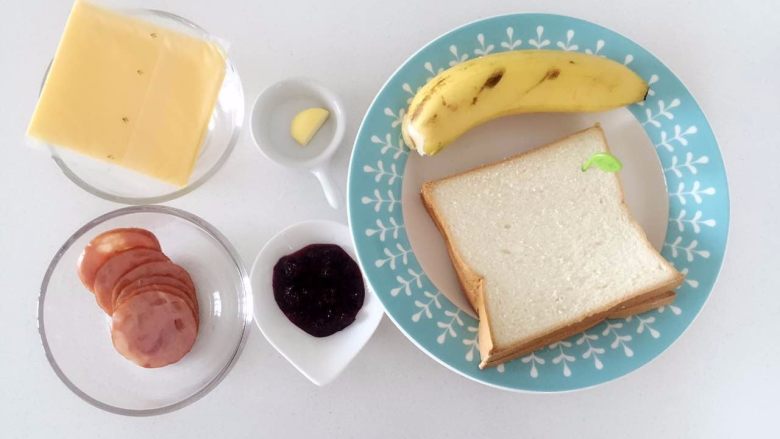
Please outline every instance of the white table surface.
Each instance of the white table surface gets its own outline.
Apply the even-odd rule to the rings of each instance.
[[[0,172],[0,251],[3,316],[0,320],[0,437],[423,437],[545,437],[569,435],[615,437],[734,437],[756,433],[775,434],[780,386],[780,280],[778,263],[780,200],[779,86],[780,68],[780,8],[775,1],[563,1],[525,2],[516,0],[427,2],[418,0],[380,1],[229,1],[139,0],[133,4],[168,10],[187,17],[232,42],[231,53],[242,76],[248,102],[268,84],[288,76],[308,75],[330,85],[343,97],[348,115],[347,139],[334,164],[343,188],[351,143],[365,110],[383,82],[407,56],[436,36],[460,24],[496,14],[521,11],[561,13],[592,20],[624,34],[655,53],[681,77],[704,108],[720,142],[730,181],[732,217],[728,251],[723,271],[707,306],[683,337],[655,362],[624,378],[590,390],[556,395],[517,394],[489,388],[452,373],[417,349],[385,318],[372,340],[338,380],[325,388],[315,387],[282,358],[254,327],[242,356],[225,380],[205,398],[173,414],[149,418],[130,418],[105,413],[81,401],[59,381],[44,358],[36,328],[35,311],[38,288],[48,262],[65,238],[89,219],[121,206],[93,197],[70,183],[45,154],[24,147],[24,130],[35,103],[42,70],[54,52],[71,1],[4,1],[0,37],[0,97],[0,143],[5,157]],[[330,210],[312,176],[276,167],[259,154],[245,131],[234,153],[218,174],[198,190],[168,204],[202,215],[230,238],[248,265],[269,237],[289,223],[315,218],[346,221],[346,212]]]

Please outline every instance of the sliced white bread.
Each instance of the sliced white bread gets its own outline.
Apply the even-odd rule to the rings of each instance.
[[[609,316],[647,310],[674,299],[673,291],[684,279],[650,244],[643,230],[632,218],[624,201],[619,176],[595,168],[582,172],[581,165],[594,153],[609,151],[601,128],[596,126],[549,145],[460,174],[424,184],[421,192],[424,204],[446,240],[450,255],[463,289],[479,316],[480,367],[493,366],[585,330]]]

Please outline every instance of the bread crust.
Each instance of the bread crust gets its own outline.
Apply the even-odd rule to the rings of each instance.
[[[434,206],[431,193],[432,188],[435,182],[428,182],[423,184],[421,191],[421,196],[423,204],[438,229],[444,240],[452,263],[455,269],[460,286],[475,313],[479,316],[482,277],[479,275],[467,265],[455,247],[449,233],[444,226],[438,212]]]
[[[614,309],[620,307],[622,303],[615,306],[608,306],[604,309],[588,316],[577,322],[560,327],[542,336],[526,341],[521,341],[503,348],[495,348],[492,337],[488,336],[491,340],[483,346],[482,341],[482,333],[479,334],[479,343],[481,358],[480,368],[491,367],[524,355],[556,342],[570,337],[599,324],[610,316]],[[648,300],[670,289],[673,285],[673,281],[654,289],[633,297],[639,301]]]
[[[633,301],[628,301],[620,306],[611,311],[607,318],[610,319],[614,319],[625,318],[636,314],[640,314],[673,303],[676,298],[676,291],[665,291],[655,297],[652,297],[640,302],[631,304],[627,302],[631,302]]]
[[[578,132],[558,141],[511,156],[499,161],[484,165],[434,181],[424,183],[421,188],[421,196],[423,204],[444,239],[452,263],[463,291],[480,320],[478,334],[478,342],[481,359],[480,368],[495,366],[576,334],[598,324],[607,318],[619,318],[647,311],[656,307],[671,303],[676,295],[673,291],[683,282],[684,276],[678,272],[664,258],[663,263],[678,275],[667,282],[636,293],[624,301],[607,304],[601,309],[576,322],[568,322],[541,336],[528,340],[522,340],[505,347],[496,346],[492,336],[491,322],[485,307],[489,298],[484,293],[484,278],[467,264],[455,245],[436,207],[432,192],[437,185],[448,180],[489,167],[496,166],[525,155],[566,141],[587,131],[595,130],[601,138],[608,152],[609,148],[600,125],[595,126]],[[649,249],[656,251],[647,238],[643,230],[633,218],[625,202],[623,188],[619,178],[615,175],[620,193],[620,205],[627,215],[629,222],[639,233],[644,243]]]

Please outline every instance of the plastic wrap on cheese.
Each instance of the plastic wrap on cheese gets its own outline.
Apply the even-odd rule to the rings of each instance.
[[[209,41],[79,0],[74,4],[26,134],[32,139],[124,167],[177,186],[186,186],[194,168],[225,75],[226,65],[224,52],[215,41]]]

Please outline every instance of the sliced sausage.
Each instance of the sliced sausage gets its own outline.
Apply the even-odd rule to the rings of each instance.
[[[78,260],[78,276],[87,289],[93,291],[96,274],[103,264],[114,255],[123,251],[135,248],[145,248],[157,250],[161,250],[160,244],[154,234],[148,230],[137,228],[120,228],[107,231],[93,238],[82,252]]]
[[[94,291],[97,303],[106,313],[111,314],[113,310],[112,301],[113,288],[120,277],[136,267],[145,263],[169,260],[166,256],[158,250],[140,248],[136,248],[116,254],[107,260],[98,271],[95,278],[94,287]]]
[[[191,350],[197,337],[197,325],[190,309],[183,299],[175,295],[153,290],[133,296],[119,306],[112,317],[112,342],[119,353],[129,360],[145,368],[162,367],[177,362]]]
[[[175,279],[185,286],[185,291],[192,292],[192,300],[197,300],[195,292],[194,284],[188,272],[180,266],[170,261],[155,261],[140,265],[134,268],[120,277],[117,281],[112,292],[112,304],[116,302],[121,290],[130,284],[148,276],[166,276]]]
[[[199,323],[199,311],[198,302],[193,298],[192,294],[188,291],[187,287],[174,278],[163,276],[149,276],[138,280],[125,287],[120,293],[113,305],[114,310],[118,309],[125,302],[135,296],[150,291],[160,291],[175,295],[183,299],[191,310],[196,321]]]

